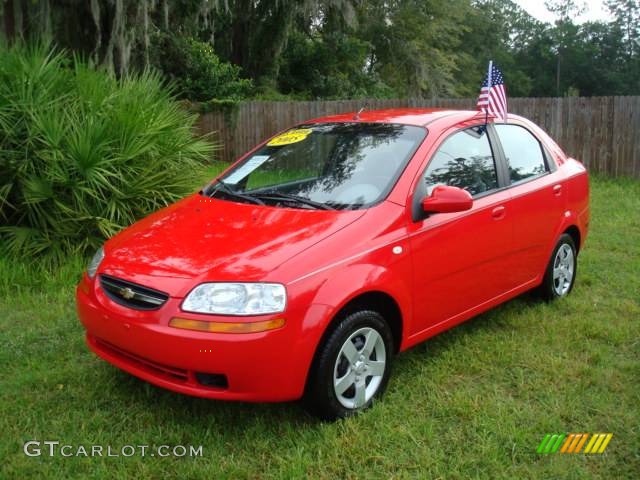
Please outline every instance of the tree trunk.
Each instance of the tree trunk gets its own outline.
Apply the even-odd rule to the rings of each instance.
[[[233,19],[231,27],[231,45],[230,60],[241,67],[245,73],[249,68],[248,60],[249,54],[249,26],[251,25],[254,7],[252,0],[239,0],[236,4],[236,9],[233,13]]]
[[[13,0],[5,0],[3,3],[3,8],[2,12],[3,16],[4,32],[4,36],[9,43],[15,38],[15,27],[14,8]]]
[[[561,56],[559,52],[557,58],[556,80],[556,96],[559,97],[560,95],[560,75],[561,75],[560,71],[561,67]]]

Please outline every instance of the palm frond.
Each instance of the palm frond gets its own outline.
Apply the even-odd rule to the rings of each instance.
[[[71,252],[83,253],[141,217],[190,193],[197,183],[205,163],[210,160],[217,146],[207,140],[193,135],[195,116],[182,109],[163,84],[158,74],[148,71],[118,79],[76,58],[71,62],[66,53],[43,43],[27,44],[17,42],[11,46],[0,45],[0,216],[0,250],[9,254],[31,257],[47,256],[51,262]]]

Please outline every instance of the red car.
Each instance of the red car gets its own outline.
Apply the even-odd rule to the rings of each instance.
[[[143,219],[106,242],[93,259],[77,290],[77,306],[89,347],[106,361],[151,383],[181,393],[213,399],[252,401],[282,401],[302,398],[310,410],[326,420],[343,417],[366,408],[385,390],[393,355],[535,287],[548,299],[566,296],[574,285],[578,254],[586,239],[589,223],[588,176],[582,164],[566,155],[550,137],[530,121],[512,114],[504,124],[473,111],[401,109],[339,115],[312,120],[269,139],[244,156],[201,191]]]

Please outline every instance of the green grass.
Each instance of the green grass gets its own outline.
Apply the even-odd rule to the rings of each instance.
[[[637,478],[640,471],[640,182],[597,179],[592,182],[592,232],[580,257],[579,276],[574,292],[568,299],[547,305],[525,295],[398,356],[386,397],[364,415],[332,424],[320,423],[307,416],[298,404],[235,404],[191,398],[158,389],[115,369],[89,352],[83,342],[83,332],[74,310],[73,289],[84,264],[79,258],[51,274],[11,259],[0,259],[0,392],[0,478],[164,478],[364,478]],[[77,445],[175,444],[204,445],[202,458],[117,457],[76,458],[24,456],[22,443],[33,438]],[[611,432],[615,434],[604,455],[538,455],[535,450],[546,433]]]

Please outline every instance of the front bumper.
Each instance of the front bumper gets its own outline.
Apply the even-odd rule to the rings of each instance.
[[[309,315],[316,317],[312,324],[320,320],[325,311],[324,306],[311,306],[306,313],[287,309],[284,327],[275,330],[246,334],[208,333],[179,329],[167,326],[173,316],[225,321],[223,317],[214,318],[206,315],[188,315],[179,310],[180,299],[171,298],[158,311],[146,312],[129,309],[113,302],[85,276],[76,292],[78,315],[86,330],[87,345],[100,357],[119,368],[152,384],[184,394],[213,399],[268,402],[294,400],[302,396],[308,370],[315,347],[315,341],[308,335],[301,335],[302,316],[309,321]],[[198,373],[225,376],[225,386],[208,386],[200,383]]]

